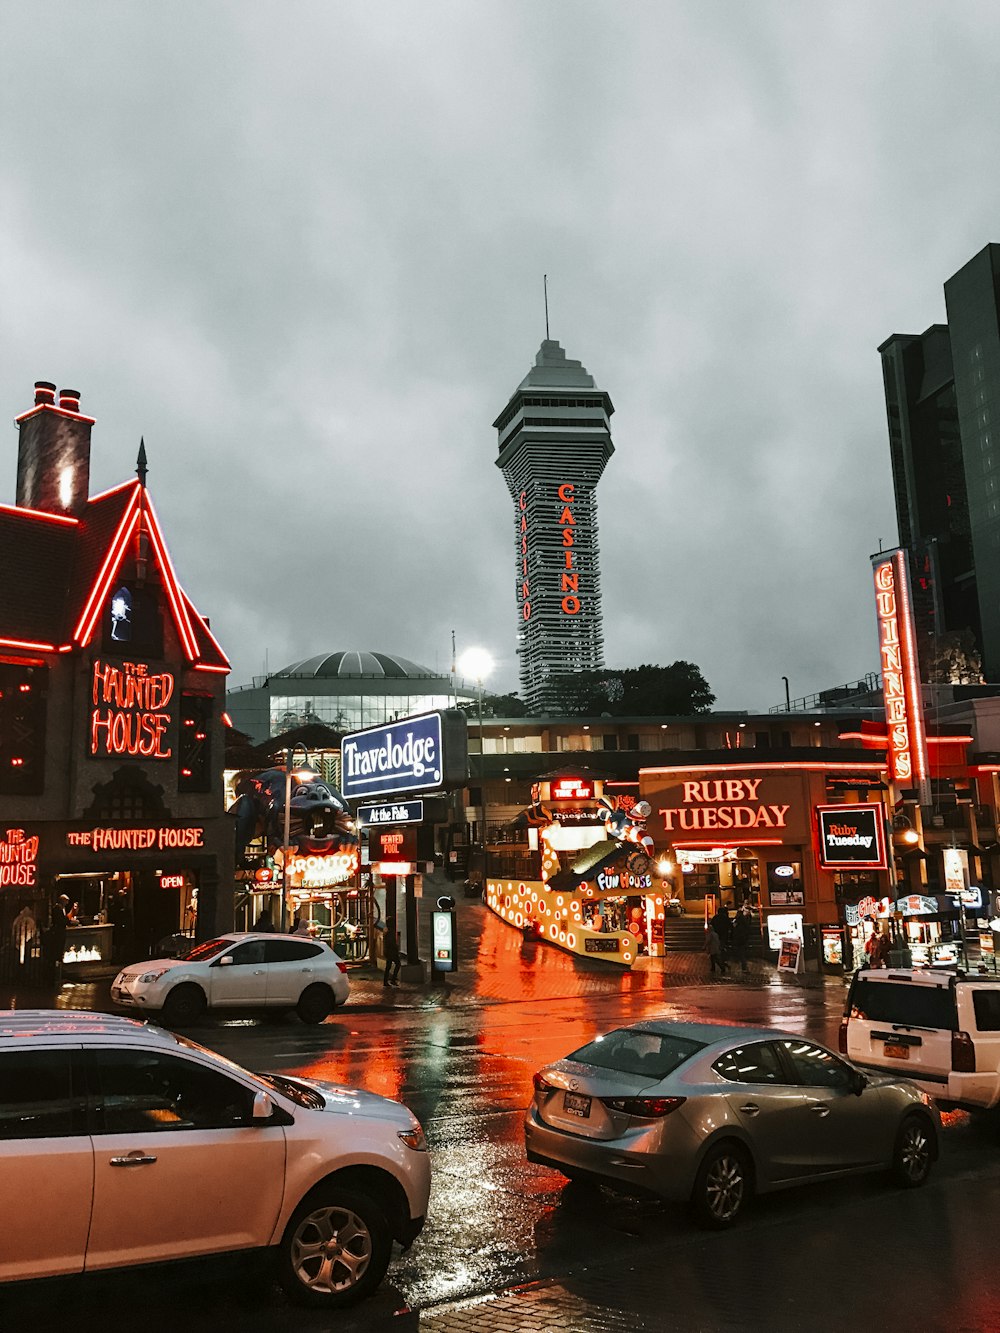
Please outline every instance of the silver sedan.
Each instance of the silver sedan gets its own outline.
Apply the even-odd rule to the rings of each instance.
[[[534,1075],[535,1093],[524,1122],[528,1160],[557,1169],[572,1180],[594,1181],[631,1192],[691,1203],[696,1219],[704,1226],[721,1229],[736,1221],[753,1194],[856,1173],[888,1169],[899,1186],[913,1188],[925,1184],[937,1155],[939,1118],[928,1096],[908,1080],[862,1072],[823,1046],[781,1031],[708,1024],[647,1021],[607,1033]]]

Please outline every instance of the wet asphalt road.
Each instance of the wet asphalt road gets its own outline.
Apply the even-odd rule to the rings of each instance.
[[[944,1153],[933,1184],[915,1199],[871,1178],[761,1199],[744,1225],[726,1238],[693,1232],[682,1209],[603,1196],[580,1203],[564,1192],[562,1177],[525,1161],[520,1125],[534,1070],[580,1045],[599,1031],[652,1014],[777,1026],[835,1044],[844,988],[769,984],[666,982],[657,974],[622,978],[605,970],[585,970],[559,953],[521,945],[514,933],[472,904],[465,906],[467,962],[478,959],[478,971],[444,995],[417,989],[386,995],[378,981],[355,980],[349,1006],[320,1028],[305,1028],[293,1018],[275,1022],[207,1022],[189,1035],[253,1069],[296,1072],[370,1089],[405,1101],[424,1123],[431,1147],[434,1181],[427,1228],[408,1254],[398,1255],[380,1292],[354,1313],[321,1316],[289,1308],[252,1265],[238,1264],[46,1285],[0,1301],[0,1330],[104,1329],[126,1320],[145,1330],[342,1330],[547,1327],[528,1318],[522,1301],[508,1322],[489,1323],[486,1305],[473,1323],[454,1323],[456,1303],[526,1283],[557,1278],[560,1292],[599,1276],[598,1293],[620,1281],[637,1300],[648,1286],[654,1322],[631,1321],[638,1328],[826,1327],[822,1314],[843,1319],[845,1294],[864,1293],[870,1262],[941,1274],[937,1297],[920,1296],[918,1326],[935,1327],[933,1303],[952,1319],[956,1287],[962,1289],[991,1228],[1000,1182],[1000,1133],[959,1113],[946,1119]],[[552,1327],[599,1329],[620,1327],[598,1320],[598,1295],[575,1297],[583,1312],[570,1318],[553,1314]],[[984,1308],[940,1327],[991,1329]],[[807,1319],[796,1302],[822,1298]],[[706,1293],[724,1304],[707,1316]],[[947,1218],[946,1246],[935,1224],[937,1217]],[[788,1271],[777,1290],[775,1274]]]

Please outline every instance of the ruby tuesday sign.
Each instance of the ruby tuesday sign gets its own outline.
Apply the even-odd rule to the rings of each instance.
[[[659,811],[666,833],[777,830],[786,830],[791,801],[775,799],[779,792],[765,789],[765,779],[748,777],[682,781],[672,792],[681,799],[671,807],[661,805]]]

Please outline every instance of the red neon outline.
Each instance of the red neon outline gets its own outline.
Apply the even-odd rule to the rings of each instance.
[[[0,511],[27,516],[33,518],[40,518],[56,523],[62,523],[72,526],[78,524],[80,520],[75,517],[57,514],[26,507],[0,504]]]
[[[59,415],[84,422],[91,425],[96,424],[96,419],[61,407],[53,403],[37,404],[27,411],[14,419],[15,424],[19,424],[44,411],[52,411]]]
[[[918,659],[908,571],[903,551],[898,549],[892,558],[895,566],[897,597],[901,597],[902,611],[900,618],[901,637],[904,653],[904,666],[906,681],[904,692],[906,696],[916,771],[918,782],[926,782],[928,778],[928,764],[927,743],[923,715],[923,704],[918,673]]]
[[[174,616],[184,650],[189,662],[197,662],[198,654],[197,644],[185,605],[182,601],[173,566],[162,535],[154,506],[148,494],[144,491],[146,513],[150,535],[157,553]]]
[[[885,807],[879,802],[857,802],[838,805],[815,806],[817,845],[819,855],[819,864],[822,869],[840,872],[855,869],[888,870],[888,863],[884,824],[885,816]],[[880,860],[871,862],[849,861],[830,863],[823,860],[822,813],[841,813],[859,808],[864,808],[882,812],[882,819],[876,818],[875,824],[877,845],[880,855]]]
[[[224,666],[197,662],[192,665],[194,670],[206,672],[228,674],[231,669],[228,665]]]
[[[89,641],[101,602],[120,565],[125,549],[138,520],[138,500],[140,492],[136,481],[136,489],[124,512],[117,531],[96,579],[92,587],[90,595],[72,637],[82,647]]]
[[[718,840],[700,841],[693,841],[689,840],[683,843],[663,844],[667,846],[672,846],[677,853],[685,849],[693,849],[705,847],[726,849],[744,846],[788,846],[793,847],[801,845],[796,843],[786,843],[780,839],[744,839],[737,841],[722,841]]]
[[[644,768],[639,769],[640,774],[666,774],[692,772],[697,772],[709,769],[744,769],[777,771],[790,770],[822,772],[827,771],[854,771],[863,770],[880,771],[884,769],[885,764],[873,762],[849,762],[835,761],[824,763],[801,761],[755,763],[748,761],[741,763],[737,761]]]
[[[139,483],[137,479],[134,479],[121,483],[105,491],[89,497],[88,503],[92,504],[131,487],[139,487]]]
[[[888,744],[888,735],[873,733],[852,732],[848,733],[840,733],[837,739],[842,740],[853,739]],[[958,736],[926,736],[927,745],[938,744],[962,744],[971,743],[974,738],[970,735],[962,735]]]
[[[228,712],[224,711],[221,714],[221,719],[224,725],[230,728],[235,727]]]
[[[52,652],[63,651],[52,644],[29,641],[24,641],[13,639],[0,638],[0,646],[30,649],[46,652]]]
[[[182,588],[180,590],[185,602],[196,617],[201,627],[208,637],[226,666],[226,670],[231,670],[231,665],[227,655],[212,632],[206,620]]]

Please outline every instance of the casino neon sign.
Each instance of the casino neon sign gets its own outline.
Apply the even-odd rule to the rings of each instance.
[[[124,662],[120,667],[97,660],[93,664],[91,696],[90,754],[99,757],[131,756],[152,759],[170,759],[173,752],[166,738],[171,716],[167,708],[174,692],[174,675],[168,672],[150,674],[146,663]]]
[[[563,507],[559,521],[564,550],[565,568],[562,572],[560,591],[562,595],[561,606],[565,615],[577,615],[582,607],[579,596],[579,572],[575,568],[575,538],[573,529],[576,525],[573,509],[575,502],[575,486],[570,483],[563,483],[558,488],[558,498]]]
[[[924,731],[916,643],[905,550],[898,549],[888,554],[874,557],[873,564],[885,713],[887,722],[889,767],[893,780],[902,787],[925,785],[928,780],[927,750]]]

